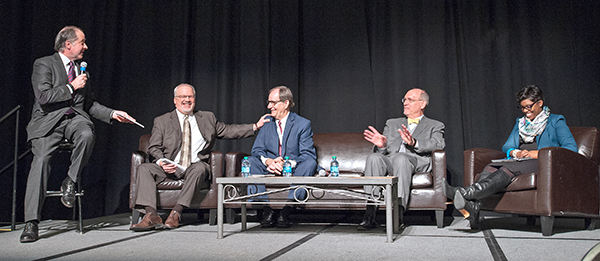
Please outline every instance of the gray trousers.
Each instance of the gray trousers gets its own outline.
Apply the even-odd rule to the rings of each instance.
[[[379,153],[373,153],[368,156],[366,160],[366,164],[364,174],[365,177],[377,177],[389,175],[398,177],[398,196],[400,199],[400,203],[406,211],[408,204],[410,192],[410,188],[412,181],[412,175],[417,172],[422,172],[429,171],[431,167],[430,161],[419,160],[419,158],[412,154],[399,152],[394,154],[386,155]],[[365,192],[369,193],[373,190],[374,186],[364,186]],[[378,196],[378,190],[373,193]]]
[[[177,173],[177,177],[173,174],[168,174],[163,171],[162,167],[155,163],[147,163],[141,164],[138,168],[138,176],[137,180],[138,186],[138,193],[136,201],[136,205],[147,207],[148,206],[157,209],[157,185],[167,178],[177,179],[178,178],[183,178],[186,180],[184,183],[178,199],[176,203],[186,207],[190,207],[195,191],[201,183],[205,182],[210,173],[210,168],[207,162],[200,161],[200,162],[193,163],[182,173]]]
[[[33,158],[28,178],[24,205],[25,209],[25,221],[40,220],[47,186],[49,168],[48,163],[49,163],[53,152],[55,152],[60,142],[65,138],[74,143],[74,148],[71,154],[71,163],[68,172],[68,176],[75,182],[86,164],[93,150],[95,136],[93,123],[82,115],[77,115],[70,119],[66,118],[60,121],[49,135],[42,137],[30,140]]]

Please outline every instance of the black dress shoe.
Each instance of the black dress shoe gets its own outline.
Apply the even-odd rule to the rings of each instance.
[[[369,204],[366,208],[365,214],[361,223],[360,222],[356,230],[362,231],[369,230],[377,227],[377,223],[375,221],[377,207],[370,205]]]
[[[61,198],[61,201],[65,207],[70,208],[72,208],[74,204],[75,200],[75,183],[68,177],[62,182],[61,189],[61,193],[63,194]]]
[[[38,240],[39,239],[38,232],[38,224],[35,222],[30,221],[28,222],[27,222],[20,237],[20,242],[23,243],[34,242]]]
[[[262,219],[260,223],[262,228],[266,228],[273,227],[277,224],[277,216],[271,207],[264,207],[263,210]]]
[[[289,216],[293,209],[293,208],[289,206],[285,206],[282,210],[277,220],[277,227],[280,228],[287,228],[291,227],[291,223],[289,220]]]
[[[376,228],[377,228],[378,224],[373,220],[364,220],[358,225],[357,230],[361,231],[365,231],[370,230]]]

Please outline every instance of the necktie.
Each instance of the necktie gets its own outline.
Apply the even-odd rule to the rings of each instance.
[[[68,70],[68,80],[70,84],[75,78],[75,73],[74,64],[71,60],[68,64],[69,69]],[[72,107],[74,104],[74,94],[73,92],[71,99],[71,107],[66,113],[65,111],[65,115],[71,115],[74,113],[74,109]]]
[[[74,64],[71,60],[68,64],[69,69],[68,72],[68,79],[69,83],[73,81],[75,78],[75,73]]]
[[[420,120],[417,118],[418,119],[414,119],[408,118],[407,121],[408,119],[408,123],[409,125],[413,123],[416,124],[418,124]]]
[[[191,164],[191,130],[189,120],[189,115],[185,115],[184,118],[183,131],[182,136],[182,147],[181,152],[180,165],[187,167]]]
[[[279,156],[282,156],[282,142],[280,138],[279,141]],[[281,135],[283,135],[283,129],[282,131],[281,120],[280,122],[279,120],[278,125]]]

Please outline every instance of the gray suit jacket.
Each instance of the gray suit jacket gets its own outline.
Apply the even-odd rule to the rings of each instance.
[[[374,145],[374,151],[386,155],[391,155],[397,153],[403,145],[406,149],[406,153],[414,154],[419,160],[419,165],[431,162],[431,152],[435,150],[441,150],[445,148],[445,138],[444,140],[445,125],[441,122],[423,116],[423,117],[413,132],[412,135],[418,144],[417,148],[408,145],[404,143],[398,131],[403,123],[406,126],[408,126],[406,117],[392,119],[388,119],[382,135],[387,136],[387,143],[385,148],[380,148]]]
[[[151,157],[151,161],[154,162],[161,158],[167,158],[173,161],[181,149],[182,133],[176,110],[162,115],[155,118],[151,136],[149,142],[148,153]],[[208,162],[210,152],[214,146],[216,139],[236,139],[249,137],[254,135],[252,124],[227,124],[217,121],[216,117],[212,112],[206,111],[198,111],[194,113],[201,134],[206,141],[205,147],[201,149],[198,155],[201,161]]]
[[[32,139],[42,137],[48,134],[52,129],[61,119],[65,113],[70,107],[72,95],[69,89],[66,85],[68,81],[67,73],[58,53],[37,59],[34,63],[32,78],[32,82],[35,99],[32,112],[31,119],[27,127],[28,141]],[[90,115],[93,117],[105,122],[110,123],[113,109],[108,108],[100,104],[96,101],[92,90],[88,83],[86,87],[75,91],[73,98],[75,103],[73,107],[76,112],[91,121]],[[77,70],[79,66],[77,63]]]

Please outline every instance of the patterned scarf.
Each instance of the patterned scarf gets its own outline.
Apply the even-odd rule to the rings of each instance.
[[[521,117],[518,121],[519,125],[519,133],[523,140],[527,143],[532,143],[536,136],[540,135],[544,130],[547,124],[547,121],[550,114],[550,109],[546,106],[544,106],[542,112],[540,112],[532,122],[525,116]]]

